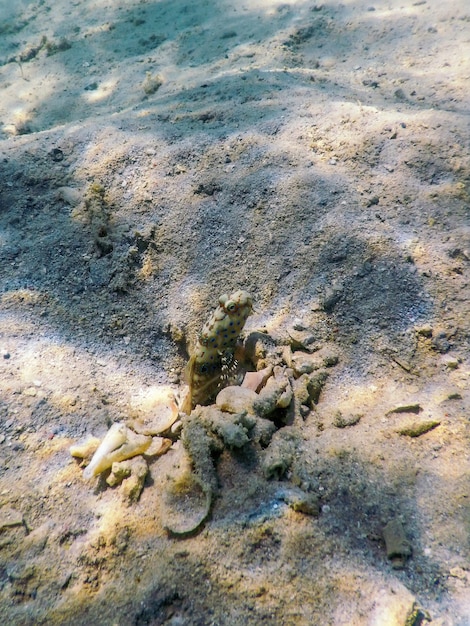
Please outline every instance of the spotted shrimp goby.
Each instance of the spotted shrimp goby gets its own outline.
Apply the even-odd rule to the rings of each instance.
[[[210,400],[220,386],[223,373],[224,363],[234,352],[238,338],[252,309],[252,298],[246,291],[238,290],[229,296],[225,294],[219,298],[219,305],[205,324],[199,336],[188,365],[188,373],[189,393],[183,409],[187,413],[198,404],[202,404]]]

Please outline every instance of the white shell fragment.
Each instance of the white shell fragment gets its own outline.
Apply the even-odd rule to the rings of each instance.
[[[134,410],[137,415],[130,425],[137,433],[145,435],[159,435],[164,432],[169,430],[178,417],[178,407],[173,388],[166,386],[155,386],[141,392],[138,396],[133,398],[132,404]]]
[[[122,461],[144,453],[148,449],[153,439],[149,436],[139,435],[135,433],[122,423],[115,423],[111,427],[95,453],[90,463],[84,471],[82,476],[86,479],[93,478],[112,466],[114,462]]]

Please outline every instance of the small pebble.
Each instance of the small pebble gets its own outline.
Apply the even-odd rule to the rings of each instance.
[[[451,347],[451,345],[448,340],[445,332],[440,332],[437,336],[432,339],[432,347],[439,353],[443,354],[449,351]]]
[[[451,392],[447,397],[448,400],[460,400],[462,399],[462,395],[458,392]]]
[[[288,333],[290,340],[290,345],[293,350],[304,350],[308,352],[313,352],[317,350],[318,346],[315,342],[315,335],[307,330],[301,330],[294,329]]]
[[[428,338],[432,337],[433,331],[433,329],[431,325],[427,324],[421,326],[415,327],[415,330],[417,334],[426,338]]]
[[[406,95],[403,89],[399,88],[394,92],[395,97],[399,100],[406,100]]]
[[[82,200],[82,193],[78,189],[70,187],[60,187],[57,191],[58,198],[62,200],[71,206],[78,206]]]
[[[366,200],[366,207],[369,207],[374,206],[379,204],[380,200],[381,199],[377,196],[374,196]]]
[[[345,428],[356,425],[360,420],[362,416],[361,414],[354,414],[346,416],[343,416],[339,410],[335,416],[333,422],[334,426],[338,428]]]
[[[443,365],[449,369],[453,370],[458,369],[459,365],[459,361],[458,358],[451,355],[446,355],[442,360]]]

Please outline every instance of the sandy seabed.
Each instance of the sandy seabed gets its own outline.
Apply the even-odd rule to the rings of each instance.
[[[470,10],[467,0],[272,1],[94,0],[0,1],[0,612],[5,625],[249,625],[372,626],[470,626],[470,134],[469,130]],[[332,368],[317,405],[302,417],[294,465],[275,481],[261,471],[265,450],[223,451],[217,462],[218,492],[210,519],[197,537],[174,541],[165,532],[164,490],[179,444],[160,458],[149,459],[150,472],[139,501],[128,507],[119,489],[86,481],[68,449],[90,433],[102,437],[112,423],[152,409],[151,395],[159,384],[181,389],[186,350],[221,295],[241,288],[251,292],[256,306],[244,333],[264,330],[286,346],[295,331],[310,333],[318,348],[334,351],[340,361]],[[394,519],[400,522],[412,554],[399,568],[388,558],[382,530]],[[295,510],[278,494],[299,488],[318,499],[318,515]],[[417,435],[421,423],[436,426]]]

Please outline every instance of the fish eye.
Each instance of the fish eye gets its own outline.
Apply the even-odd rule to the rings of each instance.
[[[235,312],[237,309],[238,308],[236,303],[232,301],[230,301],[226,303],[225,308],[228,312]]]

